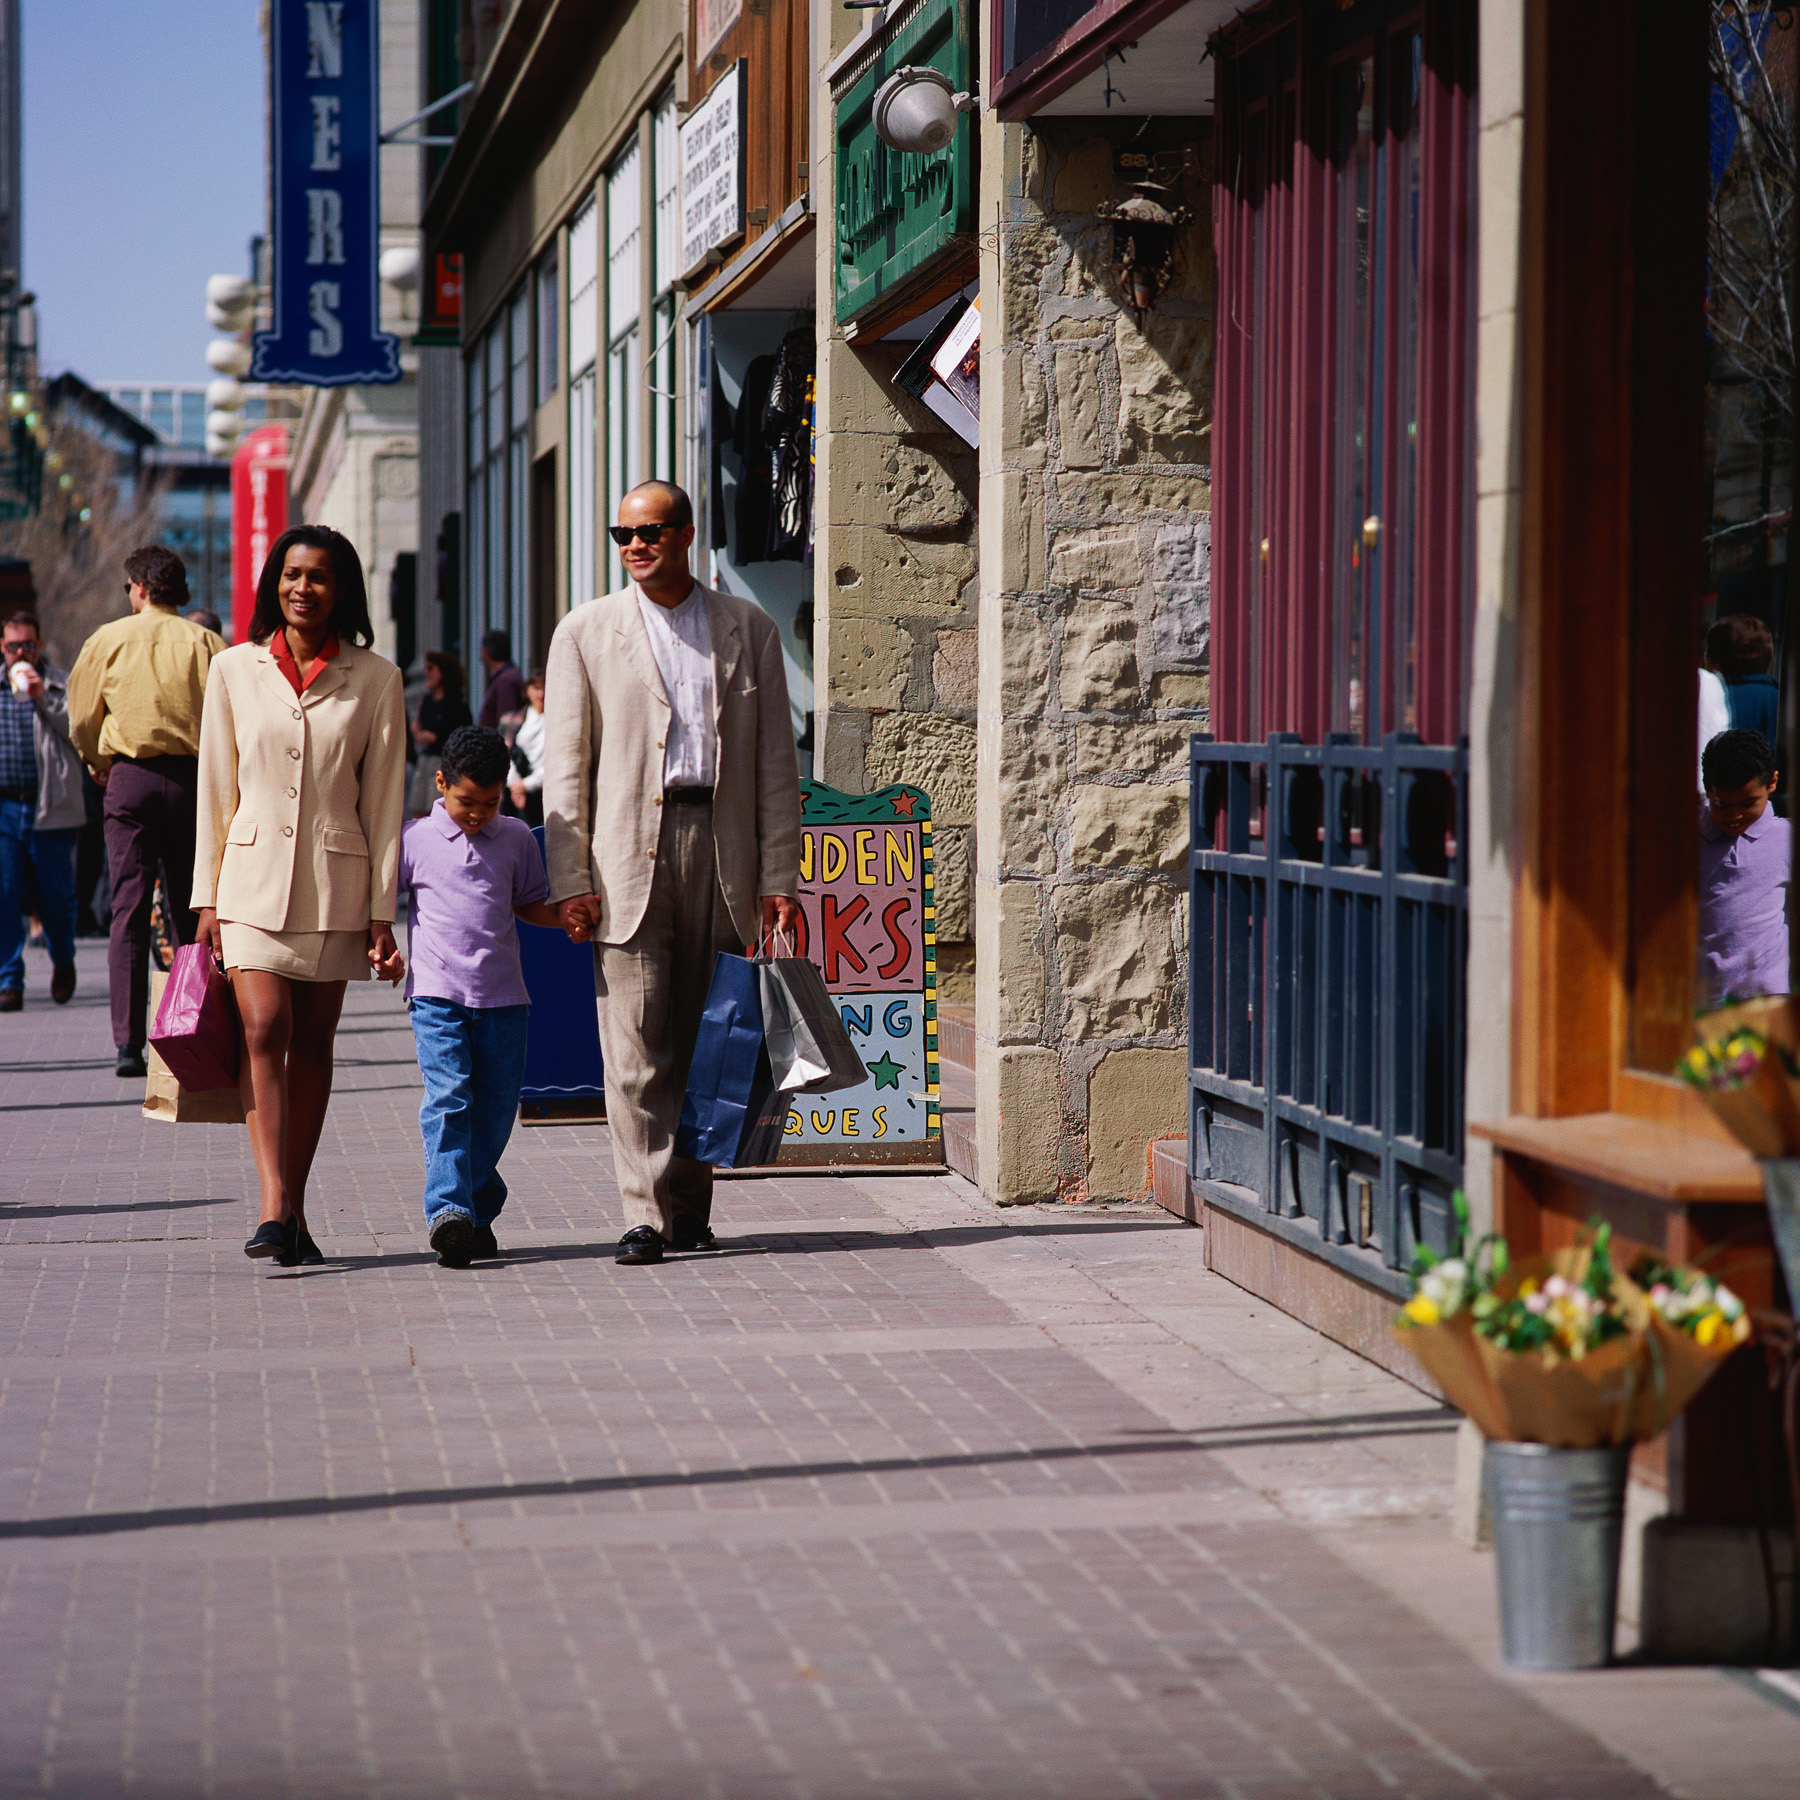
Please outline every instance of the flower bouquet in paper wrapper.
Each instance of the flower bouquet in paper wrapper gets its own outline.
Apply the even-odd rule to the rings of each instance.
[[[1765,997],[1702,1015],[1697,1024],[1697,1040],[1678,1064],[1678,1075],[1697,1090],[1715,1115],[1754,1156],[1762,1159],[1800,1156],[1800,1014],[1788,997]]]
[[[1698,1272],[1657,1266],[1643,1271],[1654,1280],[1650,1290],[1614,1269],[1609,1226],[1598,1222],[1580,1244],[1514,1263],[1503,1238],[1490,1233],[1469,1253],[1443,1257],[1421,1250],[1414,1269],[1415,1291],[1396,1323],[1396,1333],[1438,1382],[1450,1400],[1491,1440],[1583,1448],[1637,1441],[1659,1435],[1750,1330],[1744,1307],[1729,1291]],[[1458,1195],[1458,1217],[1466,1226],[1466,1206]]]

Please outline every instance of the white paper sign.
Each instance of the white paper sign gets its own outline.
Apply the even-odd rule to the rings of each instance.
[[[682,181],[682,271],[692,270],[709,251],[744,231],[742,134],[747,63],[741,59],[717,83],[679,128]]]
[[[741,15],[741,0],[696,0],[695,13],[695,42],[694,59],[697,64],[704,59]]]

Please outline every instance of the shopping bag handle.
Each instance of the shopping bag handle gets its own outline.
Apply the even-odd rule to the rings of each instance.
[[[788,953],[789,958],[798,956],[797,934],[789,930],[777,926],[764,929],[758,946],[758,955],[760,960],[773,960],[770,951],[770,945],[772,941],[778,945],[781,939],[786,938],[789,946]]]

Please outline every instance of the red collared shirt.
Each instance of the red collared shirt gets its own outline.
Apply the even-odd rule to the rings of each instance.
[[[340,653],[340,645],[335,635],[328,636],[303,676],[299,669],[286,639],[285,630],[277,630],[270,639],[270,648],[279,669],[297,694],[303,694],[323,672],[326,667]]]

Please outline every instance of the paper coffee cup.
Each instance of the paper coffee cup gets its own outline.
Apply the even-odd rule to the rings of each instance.
[[[15,693],[22,695],[25,691],[33,671],[28,663],[23,661],[13,664],[8,675]]]

